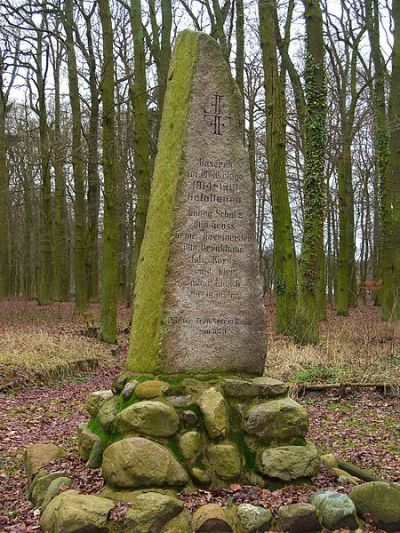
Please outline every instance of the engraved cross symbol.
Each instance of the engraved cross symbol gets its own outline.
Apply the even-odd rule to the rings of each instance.
[[[221,129],[225,127],[224,119],[230,119],[230,115],[224,114],[224,110],[225,106],[222,102],[223,95],[216,94],[212,103],[213,110],[209,112],[205,106],[204,109],[204,120],[210,119],[209,123],[212,128],[213,126],[213,133],[217,135],[222,135]]]

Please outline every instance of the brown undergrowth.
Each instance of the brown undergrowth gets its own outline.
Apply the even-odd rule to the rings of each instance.
[[[314,382],[329,383],[366,382],[400,384],[400,323],[382,322],[380,308],[370,304],[351,309],[349,317],[337,317],[333,308],[328,308],[328,320],[320,324],[320,343],[315,346],[305,346],[297,345],[288,338],[277,334],[273,331],[274,323],[274,304],[271,300],[267,304],[267,313],[269,318],[268,331],[268,354],[265,374],[290,382]]]
[[[41,307],[34,301],[14,299],[0,302],[0,390],[13,389],[21,386],[53,382],[84,371],[90,371],[100,366],[112,366],[115,361],[116,347],[100,342],[95,335],[100,313],[99,305],[92,304],[90,310],[83,316],[74,315],[74,306],[72,302],[57,302]],[[121,332],[128,326],[131,311],[121,307],[120,312],[120,320]],[[122,334],[119,339],[120,345],[127,346],[127,335]]]

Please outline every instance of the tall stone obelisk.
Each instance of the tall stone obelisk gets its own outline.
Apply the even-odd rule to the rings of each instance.
[[[255,195],[249,167],[249,158],[243,142],[243,118],[240,95],[217,41],[204,34],[185,30],[178,38],[170,70],[160,134],[145,235],[139,260],[130,347],[127,366],[130,371],[175,373],[182,372],[242,372],[262,375],[265,359],[265,314],[258,266],[259,262],[255,233]]]

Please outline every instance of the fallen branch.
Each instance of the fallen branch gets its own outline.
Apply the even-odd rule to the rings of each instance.
[[[374,481],[385,481],[373,475],[369,472],[358,467],[351,463],[338,459],[336,459],[339,468],[345,471],[351,475],[360,479],[367,482]]]
[[[348,383],[328,383],[324,384],[316,383],[291,383],[290,386],[305,391],[320,391],[334,389],[359,388],[373,388],[381,390],[386,394],[387,391],[395,391],[400,389],[400,383],[395,384],[395,383],[374,382]]]

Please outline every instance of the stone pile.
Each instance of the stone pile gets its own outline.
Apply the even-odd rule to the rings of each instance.
[[[216,504],[201,505],[192,515],[171,490],[152,488],[137,490],[118,490],[107,488],[97,495],[82,494],[69,488],[72,482],[62,471],[53,472],[48,464],[63,457],[64,452],[56,446],[47,444],[38,444],[28,447],[25,460],[29,482],[28,489],[32,502],[42,513],[40,524],[43,531],[51,533],[75,533],[84,531],[142,533],[186,533],[210,531],[245,533],[265,531],[277,531],[293,533],[301,533],[336,530],[340,529],[355,530],[363,526],[360,519],[370,518],[382,531],[395,532],[400,530],[400,486],[394,483],[370,482],[355,486],[348,495],[330,491],[316,493],[311,496],[309,503],[296,503],[281,506],[274,514],[269,509],[247,503],[222,507]],[[120,502],[126,502],[122,513]]]
[[[305,439],[308,428],[308,414],[302,406],[286,396],[287,386],[279,381],[264,377],[250,379],[216,378],[209,380],[200,375],[198,379],[183,377],[165,376],[161,379],[145,379],[125,374],[117,379],[112,391],[101,391],[90,394],[86,405],[91,418],[87,424],[81,424],[78,433],[80,455],[93,467],[101,466],[107,486],[120,490],[153,487],[219,487],[233,482],[267,486],[312,477],[318,473],[320,461],[316,447]]]

